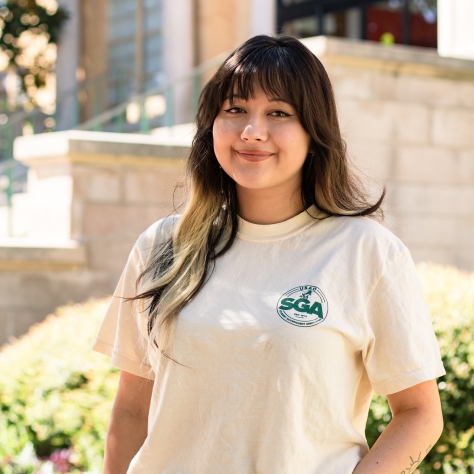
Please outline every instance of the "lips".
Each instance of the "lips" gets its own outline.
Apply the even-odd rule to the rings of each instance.
[[[260,150],[244,149],[240,149],[242,150],[235,150],[238,156],[247,161],[253,162],[257,162],[262,161],[272,156],[274,154],[273,153]]]

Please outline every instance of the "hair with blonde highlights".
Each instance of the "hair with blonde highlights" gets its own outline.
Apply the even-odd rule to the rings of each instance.
[[[289,103],[296,109],[299,120],[311,139],[308,155],[303,166],[302,200],[306,208],[314,205],[328,216],[381,216],[381,205],[384,195],[374,204],[370,204],[360,183],[349,167],[345,143],[341,136],[334,96],[330,81],[324,67],[314,54],[298,40],[289,36],[272,37],[261,35],[249,39],[229,56],[203,89],[199,101],[196,119],[197,131],[193,141],[186,167],[186,181],[190,192],[185,209],[171,236],[153,255],[137,282],[143,291],[133,299],[148,303],[148,343],[168,356],[171,345],[171,337],[174,323],[180,312],[201,289],[212,272],[214,261],[230,248],[236,236],[238,223],[237,216],[239,209],[235,183],[220,167],[214,152],[212,131],[214,121],[225,99],[238,95],[246,99],[253,96],[256,81],[268,97],[277,97]]]

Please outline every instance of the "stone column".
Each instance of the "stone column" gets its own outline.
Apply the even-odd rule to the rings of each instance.
[[[471,0],[438,0],[438,52],[442,56],[464,59],[474,59],[474,29],[472,23],[474,16],[474,2]]]
[[[171,145],[163,145],[161,139],[151,136],[72,131],[21,137],[15,141],[14,157],[29,167],[28,192],[23,195],[21,207],[15,206],[13,211],[25,224],[26,235],[20,238],[0,240],[0,345],[10,337],[24,334],[32,323],[41,321],[60,305],[109,295],[113,292],[131,249],[140,234],[157,220],[174,212],[173,198],[174,186],[182,170],[190,139]]]
[[[163,4],[163,34],[164,72],[167,83],[188,75],[194,65],[195,58],[194,43],[194,37],[193,4],[192,0],[165,0]],[[174,95],[173,100],[174,104],[174,121],[179,124],[192,122],[194,119],[191,115],[191,95],[192,85],[191,81],[187,81],[174,87],[173,91]],[[179,37],[176,36],[179,31]]]
[[[76,131],[69,131],[20,138],[15,143],[15,158],[29,167],[28,184],[28,206],[24,206],[22,212],[28,212],[29,220],[27,237],[44,241],[76,240],[86,247],[88,269],[116,273],[121,271],[131,248],[140,233],[157,220],[173,212],[173,196],[174,186],[182,171],[184,157],[187,151],[187,143],[173,146],[161,145],[158,139],[152,136]]]

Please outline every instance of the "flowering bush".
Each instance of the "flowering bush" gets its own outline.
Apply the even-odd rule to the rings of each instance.
[[[42,474],[92,472],[97,473],[101,471],[107,424],[118,381],[118,371],[111,366],[107,358],[93,352],[90,348],[109,300],[105,299],[60,308],[42,323],[33,327],[27,335],[7,346],[0,353],[0,473],[5,474]],[[416,472],[423,474],[473,474],[474,470],[474,341],[471,330],[474,325],[474,274],[465,274],[453,268],[421,264],[418,268],[432,316],[447,374],[438,380],[444,413],[445,429],[440,440]],[[367,426],[367,437],[370,445],[374,442],[391,419],[389,407],[384,397],[374,397]]]
[[[21,453],[14,458],[5,458],[2,473],[5,474],[45,474],[64,473],[79,472],[74,465],[77,461],[77,457],[72,448],[56,450],[49,456],[41,460],[37,458],[33,445],[30,441],[25,446]]]
[[[108,359],[91,351],[90,347],[110,299],[105,299],[60,308],[42,323],[32,327],[27,335],[5,347],[0,354],[0,472],[7,474],[51,473],[92,471],[100,472],[101,468],[107,423],[118,381],[118,371],[111,366]]]

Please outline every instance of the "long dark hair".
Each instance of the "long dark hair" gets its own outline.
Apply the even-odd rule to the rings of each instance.
[[[214,121],[225,99],[237,93],[246,100],[254,94],[256,80],[268,97],[280,97],[296,109],[300,122],[311,138],[309,153],[303,165],[302,201],[306,208],[314,205],[328,216],[380,216],[384,192],[375,204],[370,203],[359,181],[349,168],[345,142],[341,136],[332,86],[323,65],[312,52],[297,39],[289,36],[272,36],[259,35],[248,40],[233,52],[204,87],[199,100],[196,121],[197,129],[187,163],[186,176],[190,191],[186,208],[169,240],[155,252],[144,272],[140,275],[137,285],[146,280],[141,293],[133,299],[148,301],[148,329],[150,341],[164,352],[169,346],[173,322],[181,310],[200,290],[211,273],[213,261],[227,251],[233,243],[237,232],[237,218],[238,206],[235,182],[221,169],[215,156],[212,131]]]

